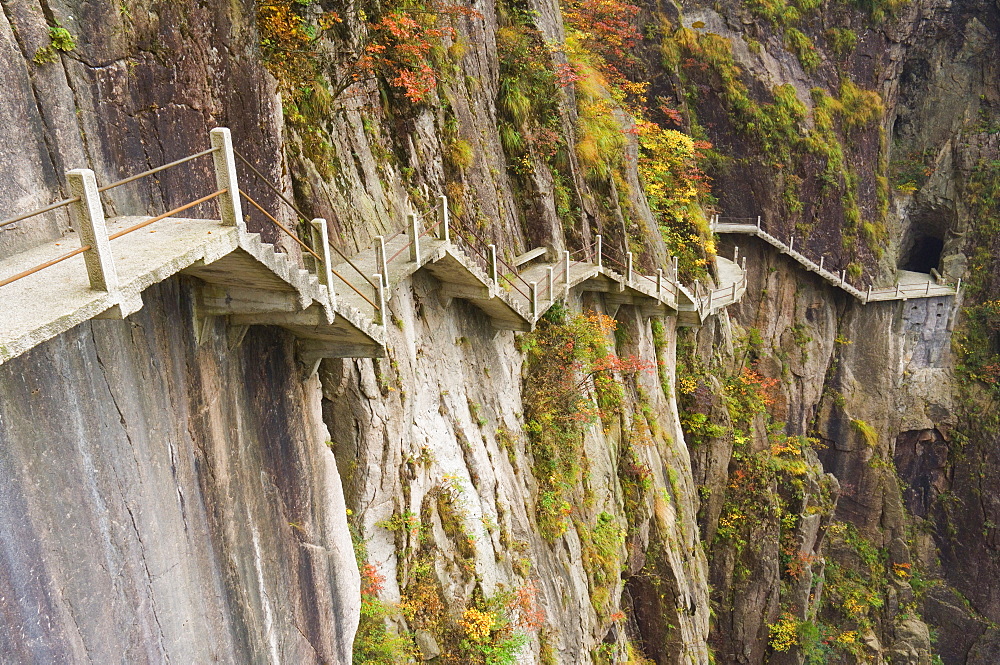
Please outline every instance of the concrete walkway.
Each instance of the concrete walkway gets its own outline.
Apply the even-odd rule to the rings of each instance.
[[[119,285],[111,292],[92,289],[82,254],[0,287],[0,364],[90,318],[122,318],[142,308],[141,292],[150,286],[177,274],[195,275],[207,284],[198,301],[199,316],[226,315],[236,324],[269,323],[286,326],[303,338],[347,345],[354,350],[380,354],[384,343],[383,331],[348,302],[331,304],[327,287],[319,283],[317,277],[294,264],[289,257],[238,226],[225,226],[218,220],[168,218],[110,242]],[[72,234],[0,261],[0,278],[18,273],[64,254],[79,244]],[[107,220],[109,234],[144,220],[136,216]]]
[[[452,237],[446,199],[441,197],[440,218],[429,226],[410,215],[406,229],[334,264],[324,220],[312,220],[309,242],[299,238],[236,185],[235,157],[227,129],[212,130],[213,148],[98,189],[92,172],[84,170],[69,172],[73,196],[47,207],[0,222],[6,225],[61,206],[69,206],[77,232],[0,261],[0,364],[91,318],[124,318],[142,308],[142,291],[179,273],[199,278],[195,314],[200,318],[224,316],[237,333],[251,325],[277,325],[296,335],[301,359],[312,368],[324,357],[379,357],[385,354],[386,303],[397,286],[419,270],[425,270],[440,283],[439,295],[445,303],[457,298],[467,300],[485,313],[498,330],[530,331],[553,304],[578,290],[602,293],[607,306],[635,305],[646,316],[680,315],[680,325],[697,325],[743,296],[747,279],[742,269],[730,260],[718,259],[719,287],[707,291],[686,289],[660,271],[653,277],[633,270],[631,253],[613,268],[606,263],[599,235],[594,246],[581,251],[593,258],[572,260],[570,254],[537,247],[518,258],[516,269],[498,259],[496,247],[461,236]],[[218,191],[157,217],[127,217],[105,220],[100,192],[211,153],[215,162]],[[243,197],[302,247],[302,263],[245,230],[241,206]],[[214,197],[218,202],[221,219],[192,219],[176,215]]]
[[[929,274],[904,271],[897,271],[897,286],[876,288],[870,287],[865,290],[858,289],[847,282],[845,272],[837,274],[825,269],[822,260],[819,265],[794,249],[794,240],[790,239],[789,244],[784,243],[762,229],[758,223],[736,222],[717,222],[712,227],[715,233],[749,235],[760,238],[797,262],[806,269],[819,275],[830,284],[845,291],[863,303],[878,301],[905,300],[915,298],[953,296],[957,295],[957,288],[947,284],[940,284]]]

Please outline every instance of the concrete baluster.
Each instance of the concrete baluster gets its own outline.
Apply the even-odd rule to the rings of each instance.
[[[846,281],[846,270],[842,270],[840,276],[840,280],[842,285],[847,282]]]
[[[869,284],[865,301],[866,305],[870,300],[872,292],[872,286],[873,285]]]
[[[546,269],[547,274],[548,296],[550,304],[554,302],[554,281],[553,266],[547,266]]]
[[[377,285],[376,291],[378,310],[375,314],[375,322],[385,328],[389,318],[386,314],[386,300],[385,295],[386,291],[383,285],[383,275],[377,273],[371,276]]]
[[[757,216],[757,220],[756,225],[757,229],[761,229],[762,228],[761,223],[761,216]]]
[[[793,252],[794,242],[794,236],[790,236],[790,238],[788,248],[789,253]]]
[[[739,257],[739,248],[738,246],[734,246],[734,263],[739,263],[738,259]]]
[[[382,283],[385,288],[388,288],[388,278],[387,255],[384,241],[384,237],[380,235],[376,237],[376,260],[382,276]]]
[[[745,255],[742,259],[742,269],[744,273],[744,280],[746,276],[746,268],[747,258]]]
[[[420,256],[420,233],[419,229],[418,218],[416,214],[410,213],[408,216],[408,230],[410,238],[409,252],[410,262],[419,262]]]
[[[627,252],[627,278],[626,280],[628,284],[631,284],[633,280],[633,256],[632,252]]]
[[[226,128],[216,128],[210,131],[211,146],[218,149],[213,153],[214,165],[217,189],[227,191],[218,197],[222,225],[227,226],[238,226],[245,229],[236,170],[235,156],[233,148],[230,130]]]
[[[538,308],[537,287],[537,282],[531,282],[530,285],[531,308],[530,312],[533,319],[537,317]]]
[[[661,299],[662,295],[663,272],[662,268],[657,268],[657,282],[656,280],[657,287],[657,297]]]
[[[819,269],[821,272],[823,269],[825,258],[825,256],[821,256],[820,258]]]
[[[438,238],[446,243],[450,242],[450,211],[447,195],[440,195],[441,211],[441,217],[438,232]]]
[[[314,218],[310,224],[314,250],[322,257],[322,265],[316,265],[317,276],[321,284],[327,286],[330,305],[335,306],[336,298],[332,275],[332,267],[330,251],[330,246],[327,240],[327,221],[322,218]]]
[[[599,233],[596,237],[596,264],[598,268],[603,268],[602,257],[602,237]]]
[[[564,259],[565,281],[565,290],[564,299],[568,302],[570,295],[570,251],[564,251]]]
[[[960,294],[962,282],[962,278],[959,278],[957,282],[956,289],[956,296]]]
[[[497,258],[497,252],[495,244],[488,245],[490,278],[495,284],[499,283],[498,279]]]
[[[91,247],[83,254],[91,288],[102,291],[115,291],[118,287],[118,280],[107,232],[106,223],[94,172],[89,169],[75,169],[67,173],[70,195],[81,199],[70,205],[71,220],[82,245]]]

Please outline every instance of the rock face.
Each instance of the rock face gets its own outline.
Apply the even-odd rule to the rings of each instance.
[[[531,596],[532,615],[518,662],[567,663],[632,662],[638,652],[658,663],[892,662],[984,665],[997,660],[1000,611],[997,571],[997,433],[988,417],[976,428],[975,404],[993,408],[986,387],[959,380],[952,332],[963,325],[958,304],[939,298],[863,305],[749,238],[739,249],[751,268],[746,299],[695,332],[594,295],[574,296],[568,307],[615,316],[614,348],[655,368],[619,379],[622,403],[579,436],[579,477],[564,488],[565,532],[553,533],[539,507],[552,480],[536,472],[538,432],[526,427],[530,366],[524,338],[493,330],[478,309],[439,297],[437,282],[420,272],[391,295],[385,360],[327,360],[310,376],[295,357],[293,340],[276,328],[254,327],[245,332],[195,316],[193,280],[173,278],[144,293],[144,309],[124,321],[91,321],[0,367],[0,651],[11,662],[351,662],[363,590],[381,586],[378,628],[413,636],[412,658],[454,662],[454,630],[492,599]],[[588,119],[571,85],[544,126],[566,141],[559,169],[532,152],[513,160],[506,90],[513,27],[530,25],[526,43],[563,63],[564,25],[556,2],[476,4],[482,19],[456,18],[458,37],[445,39],[449,74],[428,103],[409,104],[384,81],[362,82],[340,98],[296,97],[270,74],[255,3],[0,1],[0,69],[7,74],[0,137],[0,204],[5,216],[60,199],[65,169],[89,165],[103,184],[205,148],[210,126],[229,125],[238,150],[309,214],[329,219],[335,244],[349,253],[398,228],[410,207],[429,215],[436,194],[449,194],[462,233],[485,235],[511,256],[539,245],[557,250],[585,248],[597,233],[651,270],[666,264],[667,250],[638,180],[636,145],[623,141],[620,178],[595,178],[577,147]],[[766,17],[759,3],[642,7],[645,40],[637,51],[656,99],[716,145],[710,173],[723,215],[763,215],[775,235],[797,235],[796,247],[874,282],[889,280],[896,267],[938,270],[954,281],[982,254],[975,238],[989,216],[973,204],[977,172],[1000,157],[996,126],[996,7],[986,3],[923,1],[826,6]],[[167,210],[211,190],[209,164],[198,162],[107,193],[109,215]],[[0,227],[0,256],[70,232],[68,219],[55,214]],[[366,29],[355,12],[310,49],[333,74]],[[242,171],[253,198],[276,210],[277,196]],[[767,397],[755,406],[738,402],[748,380]],[[250,214],[249,226],[276,241],[275,229]],[[335,6],[299,2],[309,20]],[[57,26],[69,31],[73,44],[53,39]]]
[[[1,638],[5,659],[15,662],[253,662],[350,662],[351,642],[357,623],[359,578],[347,529],[342,489],[322,417],[317,379],[303,383],[287,337],[272,329],[254,329],[235,347],[221,321],[204,329],[200,343],[195,340],[190,284],[172,280],[146,292],[144,310],[125,321],[93,321],[1,367],[0,460],[4,475],[0,595],[5,625]]]

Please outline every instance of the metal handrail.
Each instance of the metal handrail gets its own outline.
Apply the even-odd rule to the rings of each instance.
[[[81,200],[80,196],[76,196],[61,200],[43,207],[0,222],[0,228],[37,215],[45,213]]]
[[[166,218],[220,196],[228,190],[222,189],[184,205],[180,206],[162,214],[131,226],[108,236],[109,241],[114,240],[134,231],[138,230]],[[85,245],[61,256],[19,273],[0,282],[0,287],[5,286],[22,278],[40,271],[46,268],[83,253],[92,249],[92,245]]]
[[[97,192],[101,193],[111,189],[140,179],[147,176],[170,168],[217,151],[220,147],[215,147],[183,158],[126,178],[98,188]],[[15,217],[0,221],[0,228],[37,215],[42,214],[81,200],[79,195],[61,200],[38,209],[24,213]]]
[[[283,193],[279,190],[239,152],[234,150],[235,156],[247,166],[251,171],[255,175],[288,206],[304,221],[308,221],[309,217],[303,212],[293,203],[286,198]],[[377,290],[378,286],[359,268],[354,263],[340,248],[336,246],[327,237],[325,240],[330,247],[353,269],[370,285]]]
[[[156,173],[218,151],[221,147],[217,146],[212,148],[205,150],[157,167],[98,188],[98,192],[104,192],[119,186],[127,184]]]
[[[187,204],[180,206],[160,215],[148,219],[108,236],[109,241],[119,238],[134,231],[145,227],[205,202],[215,198],[228,191],[228,189],[221,189]]]
[[[510,273],[517,277],[524,285],[530,289],[530,284],[521,277],[518,271],[500,256],[498,254],[497,259],[498,264],[503,266]],[[483,245],[485,246],[490,244],[481,236],[462,222],[461,218],[456,217],[455,219],[461,229],[467,232],[479,241]],[[524,295],[519,289],[518,292]]]
[[[325,263],[322,257],[318,254],[289,229],[268,212],[258,203],[244,191],[241,188],[240,192],[243,197],[280,229],[294,239],[297,243],[317,260],[321,263]],[[334,269],[330,267],[331,274],[335,276],[342,281],[373,307],[379,312],[381,308],[348,280],[341,275]],[[328,288],[332,288],[331,284]]]
[[[275,225],[290,237],[306,251],[321,263],[325,263],[322,257],[318,254],[303,241],[299,237],[273,216],[244,191],[240,188],[240,194],[253,206],[259,211]]]
[[[56,264],[92,249],[91,245],[86,245],[79,248],[54,259],[29,269],[15,275],[0,282],[0,287],[2,287]]]
[[[412,239],[405,244],[396,252],[386,260],[386,264],[390,263],[406,250],[413,244]]]

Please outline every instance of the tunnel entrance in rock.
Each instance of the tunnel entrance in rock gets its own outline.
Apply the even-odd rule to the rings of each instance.
[[[933,269],[938,269],[944,245],[942,238],[921,234],[915,238],[911,247],[903,256],[899,267],[903,270],[924,273],[928,273]]]

